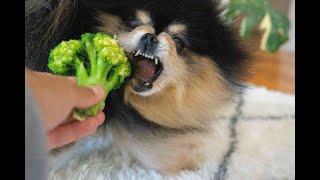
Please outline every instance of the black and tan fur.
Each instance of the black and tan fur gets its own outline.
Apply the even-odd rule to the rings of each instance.
[[[242,68],[244,63],[245,55],[230,27],[224,23],[220,16],[219,3],[215,1],[205,0],[180,0],[118,1],[79,0],[75,2],[68,0],[63,0],[56,4],[52,2],[54,9],[52,14],[45,12],[39,19],[45,20],[41,27],[32,21],[32,14],[41,13],[41,8],[34,10],[29,14],[30,28],[28,33],[32,33],[36,29],[42,38],[34,38],[27,36],[31,42],[26,50],[29,59],[26,63],[29,67],[38,70],[46,70],[46,58],[49,49],[61,40],[79,37],[80,33],[101,31],[115,35],[128,54],[129,59],[136,47],[136,41],[145,33],[155,34],[160,41],[159,50],[160,60],[164,67],[164,71],[153,84],[153,88],[145,93],[137,93],[131,88],[139,82],[134,78],[129,78],[122,89],[111,93],[106,102],[107,123],[96,132],[95,136],[104,136],[106,126],[113,132],[115,144],[132,158],[148,168],[152,168],[163,173],[175,173],[185,169],[195,169],[210,157],[219,162],[225,149],[221,144],[226,143],[225,138],[214,133],[216,124],[214,118],[216,113],[223,110],[224,105],[232,100],[242,87],[236,82],[244,72]],[[181,52],[177,52],[172,36],[177,36],[184,41],[185,47]],[[81,146],[73,145],[56,154],[55,159],[65,152],[71,153]],[[33,49],[39,47],[40,40],[46,44],[38,50]],[[208,142],[216,138],[216,144]]]

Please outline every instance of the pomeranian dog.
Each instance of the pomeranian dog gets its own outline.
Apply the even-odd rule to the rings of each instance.
[[[26,65],[34,70],[47,71],[47,59],[49,50],[62,40],[77,38],[84,32],[104,32],[115,36],[119,43],[125,50],[133,68],[132,76],[128,78],[122,89],[112,92],[106,100],[106,123],[99,128],[96,134],[80,141],[52,151],[53,167],[57,167],[87,149],[94,148],[83,144],[89,141],[95,141],[111,132],[114,139],[114,143],[129,157],[138,162],[143,166],[165,174],[173,174],[185,169],[196,169],[208,159],[218,162],[222,159],[227,150],[227,138],[215,132],[215,116],[218,111],[223,111],[224,106],[240,93],[242,88],[238,81],[245,73],[245,66],[246,54],[238,40],[236,34],[223,18],[224,6],[217,0],[78,0],[62,0],[58,1],[33,1],[27,2],[26,30]]]

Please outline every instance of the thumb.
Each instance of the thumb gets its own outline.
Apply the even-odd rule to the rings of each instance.
[[[86,87],[75,85],[74,88],[73,93],[74,91],[74,103],[75,101],[74,107],[77,108],[87,108],[92,106],[96,104],[103,99],[105,93],[104,92],[103,88],[100,86]]]

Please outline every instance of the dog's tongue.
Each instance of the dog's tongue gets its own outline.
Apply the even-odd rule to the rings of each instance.
[[[142,59],[144,60],[139,60],[137,64],[135,72],[136,74],[140,79],[140,80],[145,81],[151,80],[154,75],[156,71],[156,66],[152,61],[147,59]]]

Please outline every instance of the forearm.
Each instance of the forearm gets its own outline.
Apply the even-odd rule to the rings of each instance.
[[[33,71],[27,68],[25,68],[25,74],[26,84],[28,89],[33,96],[33,101],[38,104],[38,106],[42,107],[42,109],[44,108],[43,105],[42,101],[45,100],[46,97],[44,95],[45,89],[44,91],[45,86],[45,82],[43,82],[43,78],[40,76],[39,76],[38,72]],[[40,110],[38,114],[42,120],[43,118],[44,120],[44,116]],[[43,124],[45,127],[45,129],[48,129],[50,127],[47,127],[47,123],[43,123]]]
[[[27,180],[35,180],[46,179],[46,162],[47,152],[45,142],[45,133],[42,124],[38,115],[37,105],[36,105],[33,97],[28,87],[28,83],[26,81],[25,90],[25,176]]]

